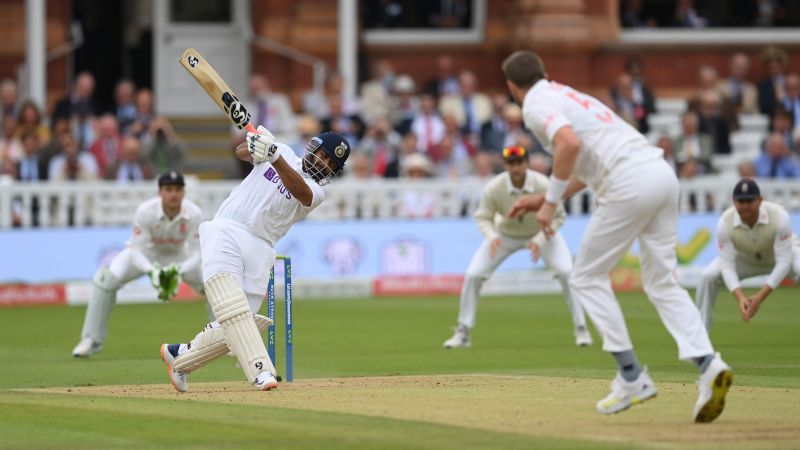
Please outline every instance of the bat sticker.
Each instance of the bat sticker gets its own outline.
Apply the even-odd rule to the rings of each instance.
[[[222,101],[226,106],[225,110],[229,115],[231,120],[239,130],[243,128],[250,122],[250,115],[244,106],[239,102],[238,98],[226,91],[222,96]]]
[[[196,67],[199,62],[199,59],[193,55],[189,55],[187,58],[188,63],[192,68]]]

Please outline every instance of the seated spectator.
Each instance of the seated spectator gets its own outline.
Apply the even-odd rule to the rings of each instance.
[[[48,173],[49,180],[67,180],[72,181],[97,179],[99,171],[94,157],[91,153],[79,150],[77,140],[70,134],[65,134],[61,136],[61,143],[62,152],[51,159],[49,164]]]
[[[320,133],[322,129],[320,122],[315,117],[310,114],[305,114],[300,116],[297,122],[297,128],[295,134],[296,138],[294,140],[287,143],[294,151],[297,156],[300,157],[304,156],[306,146],[309,140]]]
[[[723,118],[727,124],[729,131],[734,131],[739,129],[738,116],[732,100],[725,95],[724,91],[719,88],[719,77],[716,69],[709,65],[701,65],[698,71],[699,89],[695,95],[688,102],[688,109],[695,111],[702,115],[702,100],[704,96],[713,96],[718,110],[716,114]]]
[[[126,138],[123,142],[122,152],[116,162],[108,168],[104,175],[107,180],[115,180],[119,183],[137,182],[152,178],[153,172],[149,163],[142,153],[141,148],[141,144],[136,138]]]
[[[677,0],[673,22],[672,26],[687,28],[705,28],[708,24],[708,20],[698,14],[693,0]]]
[[[363,118],[368,122],[372,122],[375,118],[383,116],[389,116],[391,112],[392,92],[395,74],[392,64],[388,60],[380,59],[374,65],[372,71],[372,78],[361,85],[361,100]]]
[[[114,109],[113,113],[116,117],[121,136],[128,136],[130,133],[130,128],[136,120],[137,112],[136,106],[134,100],[135,86],[133,82],[124,78],[118,82],[115,88],[114,101]]]
[[[479,179],[487,181],[496,175],[497,171],[491,155],[485,152],[478,152],[473,159],[474,175]]]
[[[753,114],[758,113],[758,95],[755,85],[748,80],[750,68],[750,59],[745,53],[737,52],[731,57],[730,64],[730,75],[727,79],[718,81],[717,89],[723,93],[726,98],[730,100],[737,113]]]
[[[792,128],[792,118],[791,113],[781,108],[779,108],[772,117],[773,129],[773,133],[781,135],[784,139],[791,152],[800,156],[800,149]],[[766,144],[766,138],[762,144],[762,151]]]
[[[403,135],[399,154],[394,157],[388,164],[384,173],[384,178],[398,178],[403,171],[401,166],[403,161],[405,161],[407,156],[417,153],[417,136],[413,133],[408,133]]]
[[[420,190],[408,189],[404,191],[400,211],[401,217],[408,218],[428,218],[433,217],[435,210],[434,196],[431,192]],[[419,153],[415,153],[406,156],[402,162],[404,177],[409,183],[429,178],[433,175],[433,167],[429,159],[425,156]]]
[[[71,131],[76,140],[76,142],[80,151],[88,151],[91,145],[95,141],[96,127],[96,123],[95,116],[87,114],[83,112],[78,112],[69,118],[70,122]],[[55,120],[67,119],[64,117],[55,118]]]
[[[324,131],[334,131],[345,137],[351,145],[357,147],[359,142],[364,136],[366,125],[360,116],[356,114],[348,114],[344,112],[341,97],[337,96],[333,96],[328,99],[331,114],[320,122]]]
[[[18,107],[19,105],[17,84],[12,80],[7,78],[0,81],[0,118],[6,119],[4,118],[10,115],[16,117],[18,113]]]
[[[352,160],[348,166],[347,172],[344,178],[348,180],[361,181],[372,179],[373,175],[370,158],[366,155],[362,153],[354,153]]]
[[[436,99],[429,93],[423,93],[420,97],[420,109],[411,124],[411,132],[417,136],[417,149],[422,152],[428,155],[434,154],[436,146],[445,134],[445,125],[436,108]]]
[[[800,126],[800,75],[794,73],[786,76],[786,94],[783,100],[782,107],[791,114],[792,122],[792,128]]]
[[[378,117],[367,130],[365,138],[361,141],[358,147],[359,153],[365,156],[371,172],[376,175],[381,177],[385,176],[388,166],[392,160],[396,159],[400,152],[402,137],[392,127],[388,119],[384,117]]]
[[[142,88],[136,93],[135,100],[136,114],[134,122],[130,126],[130,137],[134,137],[143,142],[148,138],[148,132],[151,120],[155,117],[153,107],[152,92],[146,88]]]
[[[285,139],[293,134],[296,129],[296,119],[288,97],[284,94],[272,91],[268,79],[261,74],[252,74],[249,80],[249,96],[243,103],[251,115],[251,119],[256,126],[262,125],[269,130],[280,140]]]
[[[437,73],[434,79],[425,84],[424,91],[430,93],[438,98],[448,95],[457,95],[460,91],[460,86],[458,78],[455,71],[452,57],[447,54],[442,54],[437,57],[436,61]]]
[[[105,173],[117,160],[122,151],[123,139],[119,132],[117,120],[113,114],[106,114],[97,119],[97,137],[90,147],[89,152],[93,155],[98,166],[99,173]]]
[[[439,106],[440,111],[443,116],[451,115],[455,116],[464,134],[475,135],[477,136],[480,132],[483,124],[491,119],[492,113],[492,104],[488,96],[477,91],[477,78],[472,71],[465,70],[459,73],[460,92],[457,94],[450,94],[442,97]]]
[[[480,148],[485,151],[501,152],[504,147],[505,137],[507,129],[506,119],[504,116],[506,106],[510,104],[508,94],[501,93],[499,94],[494,94],[491,98],[493,112],[491,118],[482,125],[480,136]]]
[[[22,182],[28,183],[30,182],[34,183],[47,180],[48,176],[47,169],[44,165],[39,155],[40,147],[36,131],[27,131],[22,135],[21,139],[24,152],[14,171],[16,180]],[[16,198],[12,206],[12,225],[16,227],[23,225],[24,206],[21,198]],[[31,225],[37,228],[40,224],[40,207],[38,195],[31,198]]]
[[[444,135],[438,146],[437,157],[435,164],[436,168],[435,171],[442,177],[453,179],[462,178],[472,173],[472,163],[469,155],[465,150],[457,151],[456,146],[456,141],[460,136],[453,133]]]
[[[796,178],[800,177],[800,166],[797,161],[790,152],[782,135],[775,133],[771,133],[768,137],[766,142],[765,149],[759,157],[753,162],[758,177],[769,178]]]
[[[719,103],[719,97],[714,91],[708,90],[701,95],[699,101],[699,131],[712,137],[715,154],[731,154],[730,133],[731,129],[728,122],[723,116],[722,107]]]
[[[674,152],[674,144],[671,138],[667,136],[660,136],[657,141],[656,146],[663,150],[663,156],[665,161],[677,172],[677,163],[675,159]]]
[[[155,173],[165,173],[171,171],[183,172],[183,168],[184,156],[186,151],[168,120],[161,116],[157,116],[150,123],[148,143],[144,145],[144,153],[149,163],[148,165],[153,168]]]
[[[51,159],[62,151],[61,142],[61,138],[63,135],[72,133],[70,120],[66,118],[59,118],[52,125],[53,132],[50,141],[43,146],[40,152],[41,157],[45,166],[48,167]]]
[[[395,79],[393,91],[393,102],[392,113],[390,117],[391,122],[398,133],[403,134],[407,133],[410,129],[413,120],[419,109],[419,99],[415,94],[416,90],[416,86],[413,79],[407,75],[400,75]]]
[[[674,156],[678,169],[678,173],[681,173],[682,166],[688,162],[692,162],[691,166],[686,169],[686,173],[690,174],[694,172],[703,173],[712,173],[713,139],[708,135],[699,132],[699,120],[696,112],[691,111],[687,111],[682,114],[681,119],[682,133],[674,140],[675,148]]]
[[[344,79],[342,75],[338,72],[331,72],[326,78],[323,90],[311,90],[304,94],[303,101],[303,109],[307,114],[312,114],[319,120],[329,116],[330,112],[328,101],[328,97],[333,96],[338,96],[342,98],[343,111],[347,114],[360,114],[360,106],[358,98],[345,92]]]
[[[97,115],[99,111],[93,99],[95,87],[95,77],[90,73],[85,71],[78,74],[71,91],[68,95],[56,103],[52,117],[53,121],[63,117],[72,118],[77,115],[85,117],[89,117]]]
[[[530,168],[535,171],[549,176],[552,168],[551,164],[551,160],[541,153],[531,155],[529,163]]]
[[[458,122],[455,117],[451,115],[447,115],[443,119],[445,126],[445,136],[450,136],[452,140],[454,155],[458,160],[469,160],[477,153],[477,149],[473,143],[472,136],[463,133],[459,127]],[[440,147],[441,141],[433,155],[431,155],[434,162],[438,162],[441,157]]]
[[[758,83],[758,95],[759,109],[761,113],[772,117],[779,105],[782,104],[786,95],[786,80],[785,73],[788,56],[785,51],[774,46],[768,46],[761,52],[761,61],[769,75]],[[772,123],[769,128],[772,129]]]
[[[21,159],[24,153],[22,142],[17,135],[17,118],[13,115],[5,115],[3,118],[3,136],[0,140],[0,165],[9,162],[14,166]]]
[[[40,142],[48,142],[50,139],[50,131],[42,122],[41,114],[36,104],[31,101],[24,101],[20,107],[19,112],[17,130],[18,137],[28,132],[35,132]]]
[[[627,74],[622,74],[618,76],[617,81],[611,92],[611,96],[613,104],[613,110],[627,122],[643,133],[647,133],[650,128],[648,120],[648,113],[644,104],[638,103],[634,95],[633,84],[633,80],[631,76]]]
[[[652,114],[656,112],[655,96],[651,88],[645,83],[644,76],[644,67],[643,62],[638,56],[634,56],[627,59],[624,65],[625,73],[631,76],[633,84],[633,96],[637,104],[643,105],[647,114]]]
[[[737,172],[740,179],[745,178],[754,178],[758,177],[755,166],[752,161],[745,161],[738,164],[737,168]]]

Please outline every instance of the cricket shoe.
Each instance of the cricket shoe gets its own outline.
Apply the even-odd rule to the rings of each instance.
[[[574,331],[575,339],[575,345],[581,347],[590,346],[594,343],[591,335],[587,327],[583,326],[575,327],[575,333]]]
[[[625,410],[632,406],[643,402],[656,396],[657,392],[654,384],[645,367],[636,380],[630,382],[623,379],[618,372],[611,384],[611,391],[608,396],[599,401],[596,406],[598,411],[603,414],[614,414]]]
[[[471,346],[470,335],[469,337],[470,329],[465,325],[459,324],[456,328],[453,336],[449,339],[444,342],[444,348],[450,349],[451,348],[467,348]]]
[[[178,371],[173,368],[174,359],[178,356],[178,351],[180,344],[162,344],[160,351],[162,360],[163,360],[167,367],[167,372],[170,379],[171,383],[176,390],[180,392],[188,392],[188,373]]]
[[[255,388],[261,391],[268,391],[274,389],[278,387],[278,382],[274,376],[268,371],[265,371],[258,374],[254,383]]]
[[[709,423],[716,419],[723,411],[725,404],[725,397],[733,381],[733,371],[721,358],[719,353],[716,353],[714,358],[704,373],[701,374],[699,380],[699,396],[694,409],[694,421],[697,423]]]
[[[77,358],[87,358],[94,354],[99,353],[102,349],[102,343],[98,343],[94,341],[91,338],[87,337],[86,338],[82,338],[80,342],[76,345],[72,352],[73,356]]]

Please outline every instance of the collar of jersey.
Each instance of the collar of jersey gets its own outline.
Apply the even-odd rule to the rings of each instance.
[[[766,225],[769,224],[769,215],[766,210],[765,206],[762,202],[759,209],[759,217],[755,225],[760,224]],[[745,226],[741,219],[741,217],[738,212],[734,214],[733,223],[733,227]]]
[[[514,187],[511,181],[510,174],[507,172],[505,172],[505,182],[508,194],[515,193],[531,194],[535,192],[534,179],[530,174],[530,170],[526,170],[525,179],[524,183],[522,188],[518,188]]]

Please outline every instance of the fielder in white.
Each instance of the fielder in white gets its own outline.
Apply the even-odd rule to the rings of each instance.
[[[507,58],[502,65],[511,94],[522,107],[525,124],[553,155],[553,171],[546,195],[524,196],[508,212],[512,218],[530,211],[538,211],[537,220],[546,235],[554,235],[552,225],[557,203],[588,186],[594,191],[598,205],[585,231],[569,282],[573,294],[581,303],[603,338],[603,350],[613,353],[619,368],[608,395],[597,403],[597,411],[606,414],[615,413],[654,397],[657,389],[647,372],[637,360],[620,306],[612,291],[609,273],[637,238],[641,251],[641,267],[644,290],[656,308],[662,321],[677,343],[680,359],[693,361],[700,369],[699,396],[694,409],[694,421],[711,422],[722,412],[726,394],[732,382],[732,371],[714,350],[697,308],[686,291],[680,287],[674,275],[679,189],[675,173],[664,160],[662,150],[649,144],[646,138],[598,100],[564,85],[549,81],[540,58],[532,52],[518,51]]]
[[[788,212],[780,205],[763,200],[757,183],[750,179],[742,179],[736,185],[733,192],[733,205],[722,214],[717,225],[719,255],[704,271],[697,288],[696,297],[697,304],[707,329],[711,329],[714,307],[720,286],[723,282],[736,299],[743,320],[749,321],[769,295],[788,276],[797,279],[800,275],[800,241],[793,231]],[[740,280],[760,275],[768,275],[765,283],[755,295],[747,298],[741,288]]]
[[[275,369],[259,332],[267,327],[270,322],[268,318],[256,314],[266,293],[270,271],[276,260],[275,245],[289,230],[292,225],[302,219],[325,200],[324,185],[340,174],[350,153],[349,143],[338,133],[323,133],[308,141],[303,159],[298,158],[289,146],[277,142],[271,133],[260,126],[257,133],[248,133],[246,141],[235,149],[238,158],[254,163],[252,171],[228,196],[212,220],[199,226],[203,263],[203,278],[207,298],[216,318],[188,344],[162,344],[161,356],[166,364],[171,381],[176,390],[185,393],[188,389],[187,374],[230,352],[234,353],[249,382],[259,390],[269,390],[277,387]]]
[[[180,173],[172,171],[162,175],[158,178],[159,196],[146,201],[138,207],[134,217],[133,234],[126,247],[112,261],[109,267],[102,267],[95,273],[93,291],[87,309],[80,340],[72,352],[75,357],[88,357],[100,351],[106,339],[108,318],[116,300],[117,291],[127,283],[146,274],[150,275],[151,281],[159,292],[159,298],[166,301],[175,295],[182,278],[198,293],[202,292],[201,256],[198,228],[203,219],[201,209],[194,203],[184,198],[184,178]]]
[[[483,284],[502,262],[518,250],[528,249],[535,264],[541,256],[546,265],[555,271],[572,316],[576,346],[587,346],[592,344],[592,338],[587,328],[583,310],[579,302],[573,299],[567,282],[572,266],[572,256],[563,237],[558,232],[548,238],[540,229],[532,214],[513,220],[506,216],[512,205],[523,195],[546,192],[548,184],[547,177],[528,168],[528,152],[524,147],[513,146],[502,150],[506,170],[489,181],[483,192],[480,204],[474,215],[477,225],[486,239],[474,255],[467,270],[461,292],[458,322],[454,335],[444,343],[444,348],[462,348],[471,346],[470,331],[474,328],[480,291]],[[555,215],[553,227],[554,231],[564,223],[566,215],[560,204]]]

